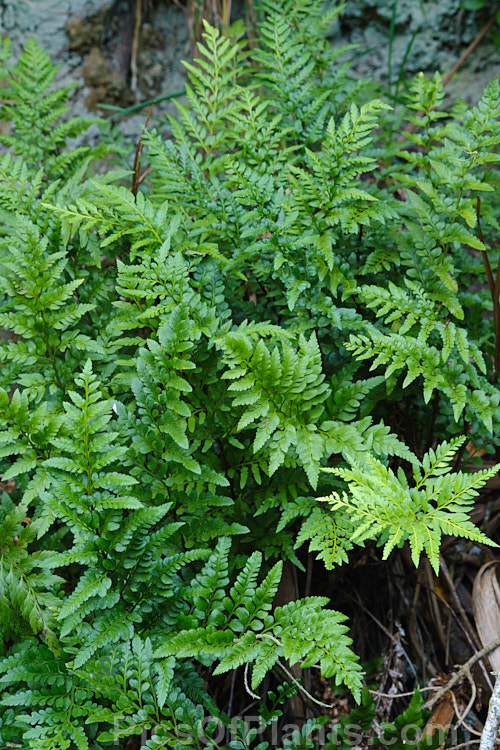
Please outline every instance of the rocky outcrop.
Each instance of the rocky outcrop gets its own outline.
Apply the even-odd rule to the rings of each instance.
[[[0,31],[12,38],[14,55],[28,36],[33,35],[60,66],[56,83],[77,83],[72,97],[75,114],[99,110],[100,103],[125,107],[156,97],[162,97],[183,90],[186,73],[181,61],[190,57],[192,50],[187,23],[183,11],[173,0],[158,0],[146,15],[147,1],[143,0],[140,23],[136,23],[137,0],[0,0]],[[348,0],[346,9],[331,31],[332,45],[359,44],[358,50],[347,54],[352,57],[354,75],[379,79],[395,93],[401,74],[411,75],[421,70],[431,74],[437,69],[443,72],[450,70],[457,59],[488,19],[488,9],[475,13],[461,10],[460,0]],[[491,40],[495,27],[469,57],[457,76],[448,86],[449,91],[469,101],[475,101],[487,82],[500,71],[500,53]],[[133,138],[140,132],[145,115],[140,113],[119,123],[121,131]],[[175,105],[164,101],[155,105],[154,115],[160,117],[166,112],[175,112]],[[131,59],[135,62],[135,73],[131,76]],[[140,32],[134,47],[134,33],[138,28]]]

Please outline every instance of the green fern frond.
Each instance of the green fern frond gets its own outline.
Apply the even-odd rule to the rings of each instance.
[[[252,675],[252,688],[256,689],[265,675],[281,656],[293,663],[301,661],[304,666],[310,666],[319,661],[324,674],[336,677],[339,683],[344,682],[357,696],[360,689],[360,668],[349,647],[351,640],[345,636],[346,626],[340,624],[346,617],[323,607],[329,600],[319,597],[311,597],[271,610],[272,604],[281,576],[282,565],[278,562],[269,572],[260,585],[255,588],[255,580],[261,562],[258,555],[253,555],[237,578],[229,596],[225,596],[225,588],[228,584],[227,563],[230,547],[230,540],[222,540],[202,572],[192,581],[193,623],[200,623],[163,641],[155,652],[156,658],[176,657],[183,658],[193,656],[213,662],[219,660],[215,673],[221,673],[243,664],[255,663]],[[244,581],[251,581],[251,596],[241,596],[241,587]]]
[[[57,69],[46,52],[30,37],[16,63],[11,68],[7,64],[9,50],[5,46],[0,64],[0,76],[7,84],[3,89],[4,104],[0,107],[0,119],[12,123],[15,132],[0,134],[0,141],[33,168],[43,168],[46,175],[53,179],[63,176],[68,167],[73,172],[87,157],[98,158],[108,150],[101,145],[97,148],[82,147],[70,156],[59,151],[66,146],[67,139],[79,136],[97,119],[74,117],[69,120],[61,121],[69,108],[67,103],[72,86],[66,86],[51,90]]]
[[[439,551],[441,534],[453,529],[453,534],[484,543],[494,544],[467,519],[474,497],[487,480],[499,470],[497,466],[470,476],[461,472],[451,473],[450,464],[463,441],[462,438],[439,445],[435,452],[431,450],[421,461],[422,470],[414,460],[415,487],[411,487],[402,470],[396,474],[375,458],[368,456],[364,463],[351,461],[351,467],[346,469],[339,468],[330,470],[347,483],[348,493],[336,494],[320,499],[329,502],[334,514],[345,517],[355,530],[349,541],[361,544],[368,539],[376,539],[383,546],[385,559],[393,548],[409,541],[413,562],[417,565],[421,554],[424,550],[437,574],[439,567]]]

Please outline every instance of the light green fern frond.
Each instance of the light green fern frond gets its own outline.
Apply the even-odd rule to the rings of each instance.
[[[435,452],[431,451],[423,458],[421,468],[414,462],[415,486],[410,484],[402,469],[396,474],[380,461],[370,456],[363,462],[352,461],[349,469],[338,468],[329,470],[347,483],[348,491],[341,494],[337,493],[320,499],[329,503],[334,516],[345,517],[355,530],[349,541],[361,544],[370,539],[377,539],[378,543],[384,546],[384,560],[393,548],[409,541],[413,562],[417,565],[421,554],[424,550],[437,574],[439,567],[439,552],[442,533],[450,533],[487,544],[494,544],[470,522],[468,516],[478,489],[499,470],[499,465],[471,475],[462,472],[451,473],[450,464],[465,438],[459,438],[450,443],[442,443]]]

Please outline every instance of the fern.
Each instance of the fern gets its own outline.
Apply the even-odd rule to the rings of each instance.
[[[299,356],[286,344],[282,344],[282,355],[277,347],[270,351],[261,339],[254,349],[246,336],[238,337],[229,333],[222,342],[230,369],[222,376],[231,380],[228,391],[236,394],[233,398],[233,407],[246,406],[236,426],[238,432],[257,421],[257,428],[253,444],[254,454],[270,442],[268,471],[271,476],[283,463],[286,455],[291,447],[295,448],[312,484],[316,485],[318,473],[318,464],[323,452],[323,442],[316,432],[314,422],[323,411],[322,403],[328,392],[320,366],[320,354],[317,342],[313,336],[307,341],[302,335],[299,339]]]
[[[89,336],[74,329],[74,324],[93,309],[94,305],[75,301],[76,291],[84,279],[69,279],[66,273],[67,260],[65,251],[48,252],[48,239],[40,236],[38,228],[29,221],[19,219],[18,225],[11,235],[16,238],[16,245],[11,245],[2,256],[3,275],[0,287],[3,293],[3,300],[0,324],[20,338],[17,342],[11,340],[2,344],[2,356],[11,364],[3,376],[4,385],[9,385],[7,378],[13,378],[26,387],[34,389],[37,398],[42,397],[46,388],[53,392],[64,387],[66,379],[70,377],[72,362],[78,362],[80,350],[101,349]]]
[[[349,647],[351,641],[345,634],[347,628],[340,623],[346,618],[336,612],[324,609],[327,599],[319,597],[311,597],[277,608],[271,613],[271,605],[281,577],[281,563],[276,563],[258,587],[254,583],[260,567],[260,555],[254,553],[238,576],[228,596],[224,596],[224,590],[227,585],[227,560],[229,552],[229,540],[221,540],[215,553],[207,562],[202,572],[192,582],[190,621],[194,627],[185,629],[159,646],[155,656],[162,658],[173,656],[177,658],[195,656],[210,663],[217,659],[219,663],[213,674],[223,673],[244,664],[254,663],[251,684],[253,689],[258,687],[265,675],[280,658],[284,657],[292,664],[299,662],[304,666],[312,666],[319,662],[324,676],[335,676],[338,683],[346,683],[357,696],[360,688],[359,666]],[[242,597],[242,588],[250,582],[251,589]]]
[[[55,640],[53,611],[59,601],[57,597],[50,589],[63,582],[62,578],[49,572],[47,562],[47,553],[42,551],[29,553],[28,546],[34,539],[36,532],[30,518],[26,517],[27,507],[21,504],[15,507],[7,494],[3,493],[1,507],[1,530],[0,581],[2,592],[1,606],[2,638],[3,646],[15,636],[26,635],[26,623],[33,633],[42,633],[52,645]]]
[[[67,100],[71,86],[49,90],[54,80],[57,69],[52,63],[48,54],[31,37],[16,64],[11,67],[7,64],[10,56],[10,43],[9,39],[3,40],[0,58],[0,77],[8,82],[3,89],[3,97],[5,101],[0,110],[0,119],[10,121],[14,128],[14,132],[0,135],[0,141],[11,149],[29,165],[38,169],[43,167],[46,177],[53,180],[69,172],[73,173],[87,158],[95,158],[103,154],[106,150],[102,145],[96,149],[88,146],[82,146],[68,152],[65,148],[67,139],[76,137],[88,129],[91,120],[79,117],[64,119],[63,115],[68,111]]]
[[[498,347],[498,300],[485,288],[483,263],[496,252],[499,124],[498,81],[489,85],[476,108],[444,110],[443,82],[417,77],[403,112],[415,125],[395,146],[384,147],[388,107],[369,82],[354,82],[324,36],[340,10],[313,2],[262,0],[252,51],[241,27],[224,34],[206,24],[197,59],[187,65],[189,85],[167,141],[158,130],[143,134],[150,169],[137,190],[128,190],[131,170],[91,166],[105,146],[68,148],[65,141],[82,133],[90,122],[67,116],[68,89],[53,90],[55,68],[32,40],[12,67],[8,41],[0,46],[0,73],[6,84],[0,118],[9,123],[0,164],[0,475],[4,492],[0,508],[0,742],[28,748],[104,748],[146,731],[145,747],[221,746],[220,733],[234,729],[220,702],[220,674],[256,695],[291,664],[314,669],[361,698],[362,676],[344,621],[313,581],[312,595],[276,605],[283,564],[304,571],[308,546],[320,570],[347,564],[354,546],[376,541],[384,558],[406,542],[416,565],[424,553],[437,572],[443,534],[489,543],[469,517],[475,498],[496,467],[470,473],[458,464],[464,450],[494,452],[499,440]],[[293,689],[276,683],[270,709],[260,706],[264,724],[275,720]],[[288,748],[309,747],[321,717],[283,743]],[[238,724],[230,746],[250,748],[261,740]],[[365,694],[358,716],[369,726],[372,714]],[[486,196],[479,212],[476,193]]]
[[[370,456],[362,463],[353,462],[350,469],[339,468],[331,470],[347,483],[349,493],[334,493],[329,497],[320,499],[328,501],[332,509],[345,516],[354,531],[350,536],[350,541],[361,545],[367,538],[376,538],[379,544],[384,546],[383,555],[385,559],[394,547],[409,541],[413,562],[417,565],[422,551],[425,551],[435,571],[439,570],[439,551],[442,533],[460,536],[476,541],[491,543],[469,520],[468,513],[479,488],[498,471],[498,465],[470,475],[463,472],[451,473],[451,463],[464,438],[440,445],[435,452],[431,450],[422,460],[421,468],[414,463],[413,477],[416,485],[411,487],[402,469],[396,474],[380,461]]]

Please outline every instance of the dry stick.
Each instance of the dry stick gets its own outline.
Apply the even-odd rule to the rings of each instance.
[[[288,678],[292,680],[298,688],[301,693],[302,693],[315,704],[325,708],[330,709],[334,708],[336,706],[329,704],[327,704],[314,698],[294,676],[279,660],[276,664],[277,668],[278,667],[286,674]]]
[[[221,21],[225,26],[229,26],[230,24],[232,0],[223,0],[221,12]]]
[[[247,693],[252,697],[256,699],[260,700],[260,695],[257,694],[253,692],[250,688],[248,681],[248,676],[249,664],[248,661],[245,665],[244,672],[244,686]]]
[[[306,578],[304,594],[307,598],[310,594],[312,580],[313,564],[313,558],[312,553],[309,552],[307,558],[306,574]],[[310,694],[311,690],[311,670],[309,667],[304,670],[304,684],[306,689]]]
[[[137,65],[138,56],[140,32],[142,21],[142,0],[136,0],[135,19],[130,67],[131,71],[131,88],[134,93],[137,93],[138,83],[138,63]]]
[[[469,661],[461,669],[463,674],[467,677],[471,685],[473,696],[473,700],[469,701],[467,708],[464,712],[463,716],[467,715],[471,708],[475,699],[475,694],[476,688],[468,667]],[[369,690],[370,694],[382,697],[395,698],[413,696],[415,692],[415,690],[393,694],[381,692],[376,690]],[[435,690],[435,686],[424,686],[418,688],[419,692],[430,691]],[[456,683],[451,684],[451,680],[444,688],[444,692],[445,692]],[[426,705],[429,707],[435,703],[434,698],[431,698]],[[474,655],[479,659],[484,655],[484,648],[483,651]],[[441,690],[437,696],[438,700],[443,696],[443,690]],[[496,642],[487,648],[496,648]],[[498,642],[500,643],[500,638]]]
[[[457,712],[457,718],[459,718],[459,726],[463,723],[467,730],[474,734],[474,730],[473,730],[465,723],[465,719],[468,715],[475,703],[477,696],[477,690],[475,682],[472,677],[469,669],[466,673],[469,683],[471,687],[471,697],[466,707],[462,712],[461,717]],[[454,700],[455,700],[453,692],[452,694]]]
[[[321,706],[329,709],[334,708],[334,705],[327,704],[320,701],[314,698],[298,681],[294,676],[282,663],[278,661],[277,666],[281,668],[292,681],[296,684],[300,691],[306,695],[311,701]],[[276,638],[272,634],[258,634],[256,638],[261,638],[270,640],[283,649],[283,644]]]
[[[378,697],[395,698],[414,696],[415,690],[405,692],[397,693],[385,693],[380,691],[369,689],[370,694]],[[426,686],[418,688],[420,693],[424,691],[431,691],[435,690],[435,686]]]
[[[458,596],[446,562],[441,554],[440,556],[440,572],[443,576],[446,582],[450,594],[457,611],[461,618],[465,629],[469,635],[471,644],[474,649],[481,645],[477,636],[470,624],[462,604]]]
[[[490,700],[488,712],[481,739],[479,750],[492,750],[496,740],[497,731],[500,724],[500,684],[499,673],[494,673],[496,676],[495,686]]]
[[[153,171],[153,167],[150,166],[141,174],[138,180],[138,184],[140,185],[149,174]]]
[[[228,717],[232,717],[233,703],[237,671],[239,670],[236,667],[233,671],[231,682],[229,698],[227,712]],[[229,745],[229,728],[227,728],[226,733],[226,741]]]
[[[442,79],[443,87],[447,84],[462,65],[467,58],[473,51],[494,24],[496,20],[496,13],[489,20],[481,30],[473,41],[456,62],[450,71]]]
[[[441,603],[447,608],[449,612],[455,619],[458,625],[462,630],[469,643],[472,650],[476,653],[477,647],[469,632],[461,618],[457,614],[449,603],[444,599],[440,599]],[[493,686],[488,673],[481,660],[480,664],[483,674],[487,683],[492,691]],[[440,557],[441,571],[447,570],[446,565],[441,555]],[[468,621],[465,612],[463,616],[466,624]],[[434,589],[429,589],[431,593],[437,596]]]
[[[440,555],[440,572],[444,576],[454,603],[457,608],[460,618],[451,606],[444,600],[442,601],[448,608],[453,617],[454,617],[466,636],[473,651],[476,651],[481,644],[478,638],[470,625],[469,621],[457,594],[446,563],[442,555]],[[491,681],[488,672],[481,661],[480,665],[486,681],[490,688],[493,689],[493,685]]]
[[[483,260],[485,268],[488,284],[492,298],[494,298],[495,286],[495,282],[493,278],[492,270],[486,250],[482,250],[483,256]],[[478,229],[479,238],[482,243],[485,244],[481,223],[481,197],[477,194],[476,203],[476,210]]]
[[[358,595],[356,599],[352,596],[348,594],[348,598],[355,602],[369,615],[378,626],[388,637],[394,645],[399,645],[404,656],[412,672],[416,677],[416,672],[415,668],[402,644],[397,642],[396,638],[380,621],[366,606],[364,606],[360,600]]]
[[[492,652],[496,648],[500,646],[500,638],[497,639],[476,653],[463,665],[462,665],[449,681],[430,699],[426,703],[426,708],[430,709],[443,698],[446,693],[460,681],[477,661]]]
[[[232,714],[233,703],[235,687],[237,670],[237,668],[233,670],[231,682],[229,698],[227,712],[228,716],[231,716]]]
[[[477,731],[468,725],[465,721],[469,709],[467,709],[461,714],[458,707],[457,701],[453,692],[450,693],[450,694],[456,716],[458,720],[458,724],[455,725],[455,730],[462,726],[470,733],[480,737],[482,733]],[[474,694],[474,701],[476,696]]]

